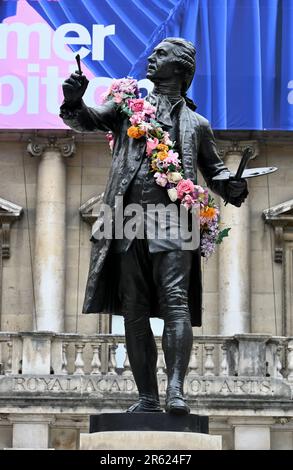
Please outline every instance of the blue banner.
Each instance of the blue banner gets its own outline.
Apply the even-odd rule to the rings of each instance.
[[[94,77],[107,77],[116,78],[129,75],[142,80],[145,76],[148,56],[155,45],[163,38],[169,36],[181,36],[195,43],[197,65],[195,78],[188,94],[198,105],[197,111],[209,119],[214,129],[293,130],[293,0],[0,0],[0,21],[17,30],[18,40],[23,33],[28,41],[27,29],[20,29],[20,13],[20,4],[25,4],[54,32],[58,32],[54,50],[60,60],[70,60],[61,52],[58,38],[65,39],[71,35],[65,46],[75,52],[83,48],[83,62],[85,69],[90,71]],[[12,127],[14,110],[19,116],[29,115],[33,124],[33,113],[42,121],[42,103],[32,102],[26,95],[25,85],[21,96],[16,95],[21,80],[14,69],[0,78],[0,92],[16,84],[0,104],[0,127]],[[13,33],[4,28],[1,35],[5,40],[0,47],[0,61],[11,59],[9,41],[13,41]],[[49,91],[49,75],[39,80],[39,86],[46,86],[44,93]],[[25,58],[30,61],[28,73],[37,73],[35,59]],[[49,58],[44,45],[40,45],[40,60]],[[17,60],[24,60],[25,54],[19,50]],[[50,34],[39,26],[37,33]],[[54,113],[48,104],[45,114]],[[27,85],[29,95],[32,84],[32,79]],[[29,27],[33,28],[39,21],[35,20]],[[15,14],[15,23],[10,22]],[[53,74],[51,65],[48,74]]]

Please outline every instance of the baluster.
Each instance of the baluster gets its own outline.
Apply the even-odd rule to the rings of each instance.
[[[213,359],[214,348],[215,348],[213,344],[206,344],[205,343],[204,348],[206,352],[206,359],[204,365],[204,367],[205,371],[204,376],[213,376],[215,375],[214,372],[215,365]]]
[[[6,364],[6,369],[5,374],[7,375],[12,374],[12,343],[10,340],[8,343],[7,341],[8,355],[8,356]]]
[[[124,376],[128,376],[132,375],[129,359],[126,347],[126,345],[124,345],[125,351],[125,359],[123,363],[123,370],[122,375]]]
[[[83,350],[85,346],[85,344],[81,343],[77,343],[75,344],[76,356],[75,361],[74,366],[75,364],[75,370],[73,375],[84,375],[84,367],[83,354]]]
[[[288,379],[289,381],[293,381],[293,340],[292,340],[288,342],[288,355],[287,359],[288,363]]]
[[[279,378],[283,379],[283,377],[281,373],[282,367],[281,357],[282,349],[283,349],[282,346],[279,345],[277,348],[276,353],[276,377]]]
[[[117,375],[116,368],[117,368],[116,355],[116,351],[118,346],[117,344],[113,344],[109,346],[109,372],[107,372],[111,375]]]
[[[220,376],[228,376],[229,374],[229,370],[227,356],[227,346],[226,344],[222,344],[221,348],[222,350],[222,359],[220,367]]]
[[[196,343],[192,348],[191,355],[188,368],[188,375],[198,376],[198,353],[199,346]]]
[[[165,363],[163,351],[161,347],[159,347],[158,350],[157,368],[157,374],[164,374],[165,372]]]
[[[101,370],[100,351],[100,345],[98,344],[91,344],[91,346],[93,350],[93,356],[91,364],[91,375],[101,374]]]
[[[62,357],[61,370],[61,374],[64,375],[68,375],[68,371],[67,367],[68,363],[67,358],[67,348],[69,343],[65,342],[63,342],[62,345]]]

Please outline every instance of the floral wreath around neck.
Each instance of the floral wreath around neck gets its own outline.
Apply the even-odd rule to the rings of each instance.
[[[157,184],[166,189],[172,202],[179,200],[187,210],[199,210],[200,218],[200,247],[202,256],[208,258],[215,250],[216,245],[222,242],[223,238],[227,236],[230,228],[220,230],[219,226],[220,222],[219,208],[209,194],[207,189],[195,184],[189,179],[185,179],[183,167],[178,152],[174,151],[175,142],[171,141],[168,132],[163,130],[161,126],[156,120],[156,108],[145,99],[140,97],[137,80],[129,78],[115,79],[103,97],[103,102],[114,101],[121,112],[129,117],[130,125],[127,132],[129,137],[135,139],[146,138],[146,153],[150,163],[150,170],[153,174]],[[113,152],[114,140],[113,132],[108,132],[106,136],[111,150]]]

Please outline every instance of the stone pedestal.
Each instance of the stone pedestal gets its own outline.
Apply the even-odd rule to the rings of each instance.
[[[164,413],[108,413],[106,414],[94,415],[90,417],[90,433],[81,434],[80,439],[80,450],[87,450],[157,450],[221,450],[221,436],[212,436],[208,435],[208,417],[195,415],[191,414],[186,416],[176,416]]]
[[[201,416],[192,414],[180,416],[177,416],[165,413],[146,413],[104,413],[90,416],[90,433],[114,431],[161,431],[184,432],[208,434],[208,421],[210,419],[206,416]]]
[[[114,431],[112,432],[103,432],[87,434],[81,434],[80,439],[80,449],[85,450],[170,450],[221,450],[222,446],[222,436],[212,436],[207,434],[183,432],[151,431]]]

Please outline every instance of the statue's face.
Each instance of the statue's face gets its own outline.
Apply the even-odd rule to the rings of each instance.
[[[179,71],[178,66],[174,60],[174,56],[173,51],[174,45],[170,43],[166,42],[160,42],[154,49],[152,54],[148,57],[148,61],[147,78],[154,82],[162,80],[178,75]]]

